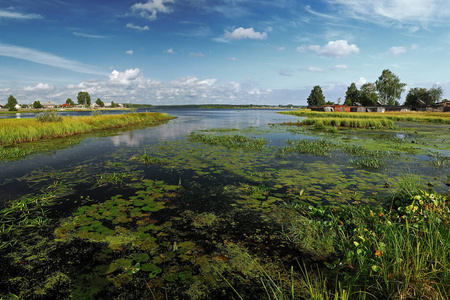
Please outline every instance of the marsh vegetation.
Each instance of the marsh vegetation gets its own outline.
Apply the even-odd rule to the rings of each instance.
[[[431,123],[403,123],[387,118],[394,126],[354,128],[349,126],[332,131],[312,125],[293,126],[297,121],[294,116],[277,114],[272,111],[242,112],[221,110],[218,116],[192,110],[178,111],[179,118],[161,126],[116,133],[114,137],[94,136],[85,141],[76,136],[59,140],[73,140],[74,147],[68,145],[64,153],[74,150],[90,153],[68,163],[59,162],[47,167],[34,166],[20,174],[2,173],[0,222],[2,274],[0,278],[0,297],[32,299],[65,298],[88,299],[439,299],[448,299],[450,280],[450,219],[448,190],[450,171],[450,135],[446,121]],[[37,164],[43,156],[28,156],[28,161]],[[5,169],[12,163],[21,167],[20,162],[3,162]],[[126,144],[120,144],[121,137],[129,137]],[[200,123],[205,117],[212,122]]]

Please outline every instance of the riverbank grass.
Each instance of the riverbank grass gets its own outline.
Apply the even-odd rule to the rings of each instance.
[[[108,115],[89,116],[77,117],[66,117],[49,119],[41,118],[19,119],[10,119],[0,120],[0,145],[8,145],[16,143],[22,143],[44,139],[65,137],[95,131],[141,124],[152,125],[175,118],[167,114],[161,113],[130,113],[132,114]]]

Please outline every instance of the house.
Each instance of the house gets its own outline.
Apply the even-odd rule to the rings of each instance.
[[[21,105],[17,104],[13,107],[17,110],[18,110],[22,108]]]
[[[56,107],[56,106],[55,102],[51,101],[47,101],[49,102],[41,102],[42,108],[51,109]]]
[[[0,104],[0,109],[3,109],[4,107],[4,106]]]
[[[64,102],[61,106],[61,108],[70,108],[71,106],[69,104],[65,103]]]
[[[368,112],[379,112],[384,113],[385,111],[385,107],[379,106],[366,106],[365,108],[367,113]]]

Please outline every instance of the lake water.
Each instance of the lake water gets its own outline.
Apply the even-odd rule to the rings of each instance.
[[[293,204],[373,205],[389,199],[401,179],[408,175],[420,184],[444,193],[448,188],[449,160],[449,136],[442,126],[419,127],[386,131],[346,130],[337,133],[311,130],[295,126],[279,125],[284,122],[297,121],[297,117],[279,114],[274,110],[224,110],[168,108],[148,111],[164,112],[178,118],[157,126],[83,135],[67,139],[74,143],[62,149],[30,156],[20,160],[0,163],[0,204],[13,202],[18,209],[2,217],[1,221],[18,227],[11,235],[1,235],[5,242],[13,244],[0,259],[12,281],[0,279],[0,287],[32,298],[37,293],[46,293],[47,298],[106,299],[231,299],[234,293],[223,277],[240,291],[241,295],[264,297],[266,292],[260,285],[261,273],[256,262],[278,279],[280,272],[289,275],[285,267],[296,266],[304,258],[295,245],[286,239],[285,229],[291,225],[293,215],[285,210]],[[232,141],[219,138],[232,136]],[[51,140],[38,143],[58,143]]]

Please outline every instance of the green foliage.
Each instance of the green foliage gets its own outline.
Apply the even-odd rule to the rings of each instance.
[[[356,83],[352,83],[347,89],[345,98],[344,105],[349,105],[347,106],[353,105],[358,102],[359,102],[359,92],[355,84]]]
[[[434,104],[440,100],[442,96],[443,92],[442,88],[438,86],[434,85],[433,87],[428,90],[424,88],[411,88],[408,93],[406,97],[405,105],[418,106],[428,106]]]
[[[307,99],[308,106],[318,106],[325,105],[325,98],[322,91],[321,87],[318,85],[316,86],[314,86],[310,94]]]
[[[37,114],[35,117],[38,121],[43,123],[48,122],[62,122],[63,118],[63,117],[57,114],[57,112],[53,111],[47,111]]]
[[[88,92],[84,92],[80,91],[77,96],[78,104],[88,106],[92,105],[91,104],[91,98]]]
[[[75,106],[75,104],[71,98],[68,98],[66,101],[67,104],[71,106]]]
[[[8,98],[7,103],[4,107],[10,111],[16,111],[15,105],[19,104],[18,103],[14,96],[12,95],[11,94]]]
[[[103,107],[105,106],[103,101],[99,98],[97,98],[96,102],[95,102],[98,106]]]
[[[375,83],[366,83],[361,86],[359,93],[359,103],[364,106],[372,106],[377,105],[378,97],[378,96]]]
[[[389,69],[385,69],[379,77],[377,81],[375,82],[379,97],[379,101],[380,101],[382,105],[395,105],[397,100],[401,98],[401,94],[405,89],[406,83],[401,83],[399,77],[393,73]]]
[[[34,101],[33,104],[33,108],[38,109],[38,108],[42,108],[42,106],[40,102],[41,101]]]

